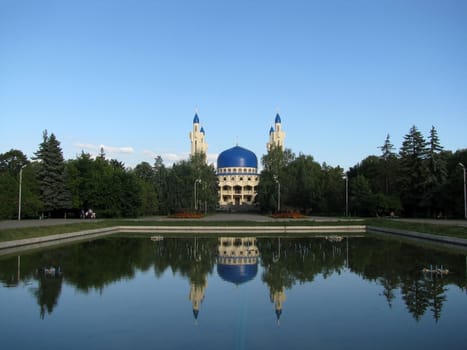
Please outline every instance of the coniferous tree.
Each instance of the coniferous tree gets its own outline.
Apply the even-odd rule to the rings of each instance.
[[[61,210],[65,210],[71,208],[71,195],[67,185],[65,170],[65,165],[60,144],[53,133],[49,137],[46,130],[43,133],[43,140],[39,147],[39,149],[35,154],[36,158],[39,162],[37,176],[40,192],[40,196],[43,203],[44,211],[50,212]]]
[[[400,150],[400,172],[399,177],[402,203],[404,208],[410,215],[418,215],[423,205],[423,199],[426,187],[427,177],[427,166],[426,162],[427,156],[427,143],[422,135],[415,125],[414,125],[404,137],[404,141]]]
[[[166,168],[164,164],[161,156],[157,156],[155,159],[154,166],[153,166],[155,178],[154,178],[156,190],[158,207],[158,212],[161,214],[169,214],[170,212],[168,201],[168,187],[169,169]]]
[[[381,149],[382,153],[381,157],[383,158],[381,159],[387,160],[396,156],[395,152],[394,151],[394,147],[390,140],[390,136],[388,133],[383,146],[378,147]]]
[[[442,188],[445,183],[447,176],[446,160],[444,159],[443,148],[440,143],[437,131],[434,126],[432,126],[429,137],[427,157],[427,168],[428,172],[427,177],[424,204],[428,207],[431,214],[442,215],[442,208],[438,207],[439,199],[442,192]]]

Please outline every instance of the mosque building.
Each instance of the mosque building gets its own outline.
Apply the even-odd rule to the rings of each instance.
[[[257,156],[252,151],[237,145],[220,153],[217,159],[217,166],[216,171],[218,179],[219,189],[219,207],[245,206],[249,206],[253,205],[257,193],[259,181],[258,162]],[[200,124],[200,120],[196,112],[193,121],[193,130],[189,133],[191,144],[191,155],[199,153],[203,153],[207,154],[207,146],[204,129]],[[269,142],[266,144],[269,151],[274,145],[283,148],[284,146],[285,133],[282,131],[281,118],[277,112],[275,119],[275,126],[270,128],[269,135]]]

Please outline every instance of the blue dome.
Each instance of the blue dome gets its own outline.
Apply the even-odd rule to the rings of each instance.
[[[271,127],[269,131],[269,134],[273,133],[274,131],[273,127]]]
[[[197,113],[196,112],[193,120],[193,124],[198,123],[199,123],[199,118]]]
[[[281,123],[281,118],[279,114],[280,113],[277,113],[275,119],[275,123]]]
[[[200,132],[204,134],[205,134],[205,132],[204,127],[201,127]]]
[[[247,149],[243,148],[239,146],[234,147],[224,151],[218,156],[217,163],[217,168],[236,167],[248,167],[257,168],[258,161],[256,155],[251,151]]]
[[[221,264],[217,264],[217,272],[220,277],[225,281],[233,283],[237,285],[247,282],[255,278],[257,274],[258,268],[258,263],[254,264],[243,264],[239,265]]]

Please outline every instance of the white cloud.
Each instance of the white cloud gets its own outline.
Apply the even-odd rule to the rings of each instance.
[[[96,145],[84,143],[83,143],[78,142],[74,144],[74,147],[78,148],[82,150],[86,150],[93,151],[98,150],[98,147]]]
[[[103,148],[105,153],[118,154],[130,154],[134,153],[134,151],[133,147],[116,147],[112,146],[100,145],[99,147],[99,151],[102,147]]]
[[[133,148],[134,147],[129,147],[127,146],[123,147],[119,147],[103,145],[102,144],[98,146],[93,144],[77,142],[73,146],[82,150],[86,150],[92,152],[100,152],[101,148],[105,149],[104,150],[104,153],[113,154],[131,154],[135,152]]]

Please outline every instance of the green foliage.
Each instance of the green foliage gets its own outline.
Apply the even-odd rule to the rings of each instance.
[[[218,186],[216,172],[212,165],[208,165],[204,154],[196,155],[169,168],[164,165],[161,157],[156,158],[153,165],[143,161],[133,169],[127,169],[123,163],[114,159],[106,160],[104,149],[95,160],[89,154],[83,153],[72,160],[64,161],[59,143],[54,134],[43,133],[43,141],[35,154],[37,161],[31,163],[21,151],[13,149],[0,155],[0,219],[16,219],[18,203],[19,171],[23,165],[22,198],[22,217],[37,217],[40,211],[62,213],[71,209],[77,212],[91,208],[101,217],[132,217],[140,215],[169,214],[179,210],[191,210],[195,207],[194,198],[194,187],[196,182],[198,210],[214,211],[218,202]],[[467,165],[467,150],[444,151],[437,132],[432,126],[427,141],[414,125],[405,136],[400,151],[396,154],[388,134],[383,144],[380,156],[370,155],[350,169],[347,174],[349,181],[349,208],[352,215],[386,216],[393,212],[397,215],[435,217],[463,217],[463,177],[459,162]],[[345,184],[343,168],[317,164],[312,156],[300,154],[297,158],[291,150],[275,146],[271,148],[261,159],[263,164],[256,198],[256,202],[263,212],[270,213],[277,210],[280,190],[280,206],[282,210],[291,210],[324,215],[342,215],[345,211]]]
[[[40,144],[39,149],[35,154],[36,158],[39,162],[36,175],[38,180],[40,192],[40,196],[43,203],[43,209],[47,212],[69,209],[71,208],[71,195],[67,186],[65,169],[65,165],[60,144],[53,133],[49,137],[46,130],[43,134],[43,142]]]
[[[148,189],[143,199],[143,182],[139,179],[135,173],[126,170],[121,162],[113,160],[108,161],[100,157],[94,160],[89,154],[82,153],[78,158],[67,162],[67,170],[70,175],[69,189],[71,189],[74,207],[84,209],[82,210],[92,209],[100,217],[137,217],[142,211],[142,203],[145,202],[147,207],[155,196],[154,191]],[[146,206],[145,211],[150,211]]]
[[[377,203],[370,186],[370,184],[366,177],[362,175],[358,175],[358,176],[352,179],[349,184],[350,192],[351,212],[358,216],[374,216],[376,212]]]
[[[10,151],[0,155],[0,219],[17,219],[19,203],[19,184],[20,170],[22,173],[22,195],[21,214],[22,218],[38,218],[38,213],[42,207],[42,203],[39,197],[38,185],[35,177],[35,173],[37,169],[37,163],[31,163],[21,151],[15,150]]]

